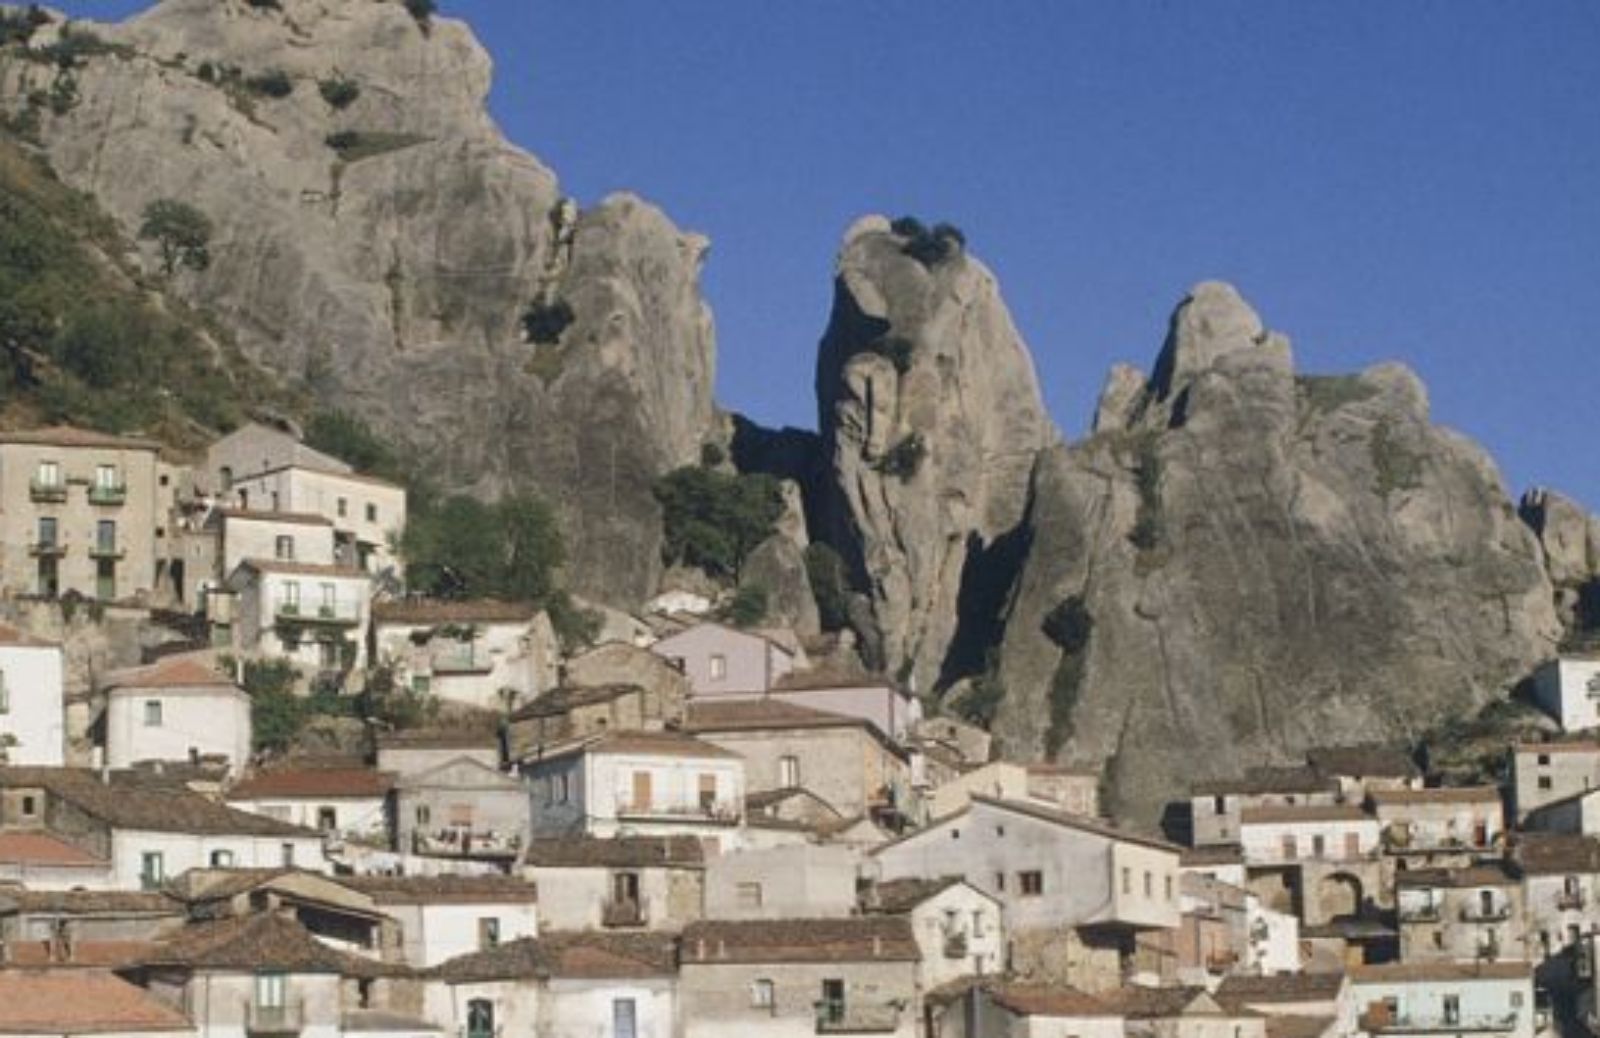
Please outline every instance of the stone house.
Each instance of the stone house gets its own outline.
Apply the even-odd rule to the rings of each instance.
[[[1027,793],[1030,797],[1051,803],[1067,812],[1093,817],[1101,816],[1100,797],[1101,774],[1093,768],[1077,767],[1046,762],[1033,762],[1026,765]]]
[[[312,513],[284,512],[262,510],[214,509],[206,522],[218,532],[217,568],[212,575],[220,581],[248,559],[259,559],[333,566],[336,562],[333,524],[328,518]]]
[[[1181,918],[1177,929],[1148,931],[1139,935],[1134,972],[1156,982],[1214,986],[1216,978],[1236,971],[1254,969],[1251,936],[1251,895],[1245,888],[1186,872],[1179,879]]]
[[[504,876],[374,876],[340,876],[336,882],[370,899],[374,908],[396,922],[402,942],[398,960],[413,968],[435,967],[455,958],[540,934],[537,888],[531,882]]]
[[[1397,915],[1399,923],[1402,961],[1411,962],[1529,961],[1530,951],[1521,876],[1502,862],[1455,869],[1411,869],[1396,874]]]
[[[548,750],[539,756],[523,756],[519,766],[532,791],[533,831],[535,836],[693,835],[713,851],[738,845],[745,789],[743,760],[735,753],[678,731],[612,731]]]
[[[375,961],[399,962],[401,957],[400,924],[379,910],[372,898],[347,887],[334,878],[300,869],[193,869],[174,879],[168,889],[186,905],[190,920],[201,921],[241,918],[271,912],[296,922],[319,941],[335,950]]]
[[[486,600],[452,601],[400,600],[373,604],[371,659],[393,668],[396,685],[435,696],[442,701],[498,712],[556,686],[558,678],[559,645],[547,615],[533,605]]]
[[[1327,1021],[1331,1026],[1311,1031],[1316,1034],[1353,1036],[1358,1030],[1355,1008],[1346,975],[1340,972],[1248,975],[1232,975],[1224,979],[1214,992],[1217,1003],[1232,1011],[1260,1013],[1268,1018],[1268,1036],[1274,1033],[1273,1020]]]
[[[64,426],[0,434],[0,587],[12,594],[52,598],[70,592],[101,601],[131,599],[152,594],[157,589],[158,532],[163,532],[167,519],[160,486],[159,445],[153,441],[115,436]]]
[[[1466,864],[1462,858],[1495,850],[1504,837],[1504,809],[1499,789],[1492,786],[1470,787],[1391,790],[1372,793],[1368,799],[1381,828],[1384,850],[1391,856],[1405,858],[1410,866]]]
[[[1327,807],[1342,803],[1339,782],[1308,767],[1260,767],[1250,769],[1242,779],[1204,782],[1196,785],[1189,800],[1190,810],[1191,843],[1196,847],[1240,844],[1242,813],[1247,809],[1311,806]]]
[[[1565,732],[1582,732],[1600,727],[1600,653],[1563,653],[1555,659],[1547,661],[1536,670],[1532,678],[1533,697],[1538,706],[1554,718]]]
[[[965,806],[971,793],[975,792],[1001,799],[1034,799],[1071,813],[1094,817],[1099,815],[1099,775],[1092,771],[1045,763],[1022,764],[1006,761],[992,761],[963,769],[946,781],[935,785],[924,796],[924,812],[928,818],[937,818],[954,813]]]
[[[63,685],[63,654],[59,644],[35,637],[0,623],[0,760],[12,765],[59,766],[65,762],[65,709]]]
[[[565,660],[562,666],[559,684],[577,687],[599,687],[611,685],[629,685],[641,687],[660,701],[659,713],[667,725],[681,722],[685,705],[693,692],[688,677],[675,664],[650,650],[622,641],[606,641]]]
[[[226,585],[232,601],[228,627],[233,647],[243,653],[287,660],[302,671],[341,684],[345,674],[366,664],[366,630],[370,617],[371,580],[364,572],[337,566],[250,559],[230,573]]]
[[[1338,783],[1341,795],[1346,802],[1361,803],[1370,793],[1402,789],[1421,789],[1424,783],[1424,776],[1405,748],[1393,745],[1358,745],[1354,746],[1312,748],[1306,755],[1307,766],[1315,772]]]
[[[1143,1038],[1266,1038],[1266,1018],[1252,1010],[1227,1008],[1201,986],[1152,987],[1128,986],[1099,996],[1110,1011],[1124,1017],[1126,1034]]]
[[[436,728],[432,729],[412,729],[383,733],[376,737],[377,770],[390,773],[402,778],[423,773],[463,756],[491,768],[499,768],[502,758],[499,733],[493,730]]]
[[[1367,1033],[1408,1038],[1450,1033],[1487,1032],[1512,1038],[1532,1038],[1537,1029],[1531,966],[1521,961],[1471,964],[1436,962],[1357,966],[1349,972],[1351,995],[1360,1016],[1360,1028]]]
[[[433,857],[462,858],[508,862],[516,857],[530,836],[528,791],[520,780],[465,754],[424,771],[399,778],[394,787],[396,847],[403,853]]]
[[[1125,1018],[1097,998],[1066,985],[993,981],[968,986],[939,1014],[935,1038],[1123,1038],[1126,1032]]]
[[[1600,789],[1572,794],[1562,799],[1552,801],[1530,811],[1523,821],[1524,828],[1531,832],[1560,833],[1587,835],[1600,834]]]
[[[504,1035],[631,1035],[635,1038],[672,1038],[681,1033],[675,947],[672,937],[651,933],[566,933],[513,941],[443,963],[431,976],[427,998],[430,1018],[443,1022],[451,1033],[473,1036]]]
[[[59,890],[10,889],[0,890],[0,937],[15,962],[22,946],[30,943],[41,946],[61,937],[82,945],[118,945],[133,951],[181,929],[186,922],[186,909],[182,902],[163,891]]]
[[[769,697],[790,705],[857,718],[870,723],[895,741],[905,740],[922,717],[921,700],[877,676],[852,672],[839,673],[825,670],[795,670],[777,679],[768,690]]]
[[[760,1035],[783,1038],[829,1033],[868,1032],[911,1038],[919,1033],[921,1009],[916,973],[921,954],[908,916],[879,916],[834,919],[703,921],[685,928],[681,942],[679,980],[683,1019],[695,1021],[694,1034],[707,1037]]]
[[[754,792],[802,788],[818,797],[846,818],[872,816],[896,825],[918,812],[909,754],[880,729],[861,718],[825,712],[774,699],[698,701],[691,704],[685,730],[744,759],[747,788]]]
[[[1522,826],[1530,813],[1540,808],[1600,787],[1600,742],[1589,736],[1584,738],[1513,744],[1510,752],[1512,767],[1511,805],[1516,823]]]
[[[603,839],[582,836],[531,840],[518,862],[520,874],[540,890],[540,927],[552,931],[651,930],[675,932],[705,915],[706,861],[700,840],[687,836],[637,836]]]
[[[0,1032],[9,1035],[95,1035],[103,1038],[194,1038],[197,1028],[182,1011],[112,973],[99,970],[64,968],[39,970],[0,970]]]
[[[706,871],[705,917],[727,919],[830,918],[850,916],[858,910],[857,883],[861,860],[861,852],[851,847],[803,843],[792,846],[743,850],[718,856],[708,863]]]
[[[251,698],[233,682],[198,657],[173,656],[147,666],[112,672],[103,681],[106,703],[102,726],[107,765],[121,769],[146,761],[195,762],[205,758],[225,760],[228,772],[236,772],[248,764],[252,750]]]
[[[873,884],[862,893],[863,914],[908,917],[921,954],[918,975],[919,991],[928,992],[960,980],[995,975],[1005,972],[1007,944],[1000,900],[957,876],[934,879],[902,879]]]
[[[1513,850],[1513,859],[1522,880],[1522,898],[1525,914],[1525,931],[1532,961],[1545,964],[1540,967],[1540,982],[1570,981],[1582,935],[1600,928],[1600,841],[1590,835],[1526,833],[1519,836]]]
[[[17,885],[36,890],[101,890],[111,888],[112,880],[110,862],[46,832],[0,831],[0,886]]]
[[[674,706],[650,688],[636,684],[572,685],[568,684],[548,691],[513,712],[507,725],[509,749],[513,757],[539,753],[544,748],[611,731],[631,730],[658,731],[677,724],[683,717],[681,702]]]
[[[713,696],[760,694],[772,689],[779,680],[803,664],[803,658],[797,660],[797,651],[764,634],[736,629],[711,621],[705,621],[656,641],[649,650],[669,662],[687,678],[694,698]]]
[[[348,840],[385,847],[391,844],[390,796],[394,786],[394,776],[362,766],[320,766],[316,767],[279,767],[250,774],[229,789],[225,798],[230,807],[322,833],[332,841]]]
[[[1372,918],[1390,901],[1379,841],[1378,821],[1355,806],[1337,804],[1246,808],[1241,815],[1242,850],[1248,873],[1247,887],[1270,909],[1294,913],[1309,925],[1322,925],[1340,919]]]

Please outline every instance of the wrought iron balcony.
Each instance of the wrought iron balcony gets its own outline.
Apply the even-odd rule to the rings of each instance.
[[[412,843],[414,852],[422,855],[474,858],[502,858],[513,857],[521,850],[522,834],[485,829],[481,830],[456,827],[428,832],[414,832]]]
[[[56,503],[65,502],[67,498],[67,487],[65,482],[57,480],[51,481],[41,481],[33,478],[30,482],[30,497],[32,501],[44,503]]]
[[[88,499],[91,504],[105,506],[119,506],[126,502],[127,494],[127,487],[121,484],[113,485],[101,485],[97,484],[89,486],[88,493]]]
[[[1508,920],[1511,915],[1509,903],[1503,902],[1488,906],[1478,904],[1466,905],[1461,908],[1460,919],[1465,922],[1481,923],[1502,922]]]
[[[738,823],[743,815],[741,809],[736,805],[722,802],[682,804],[670,804],[623,802],[617,806],[617,817],[622,818],[685,821],[698,821],[721,825],[733,825]]]
[[[114,541],[106,540],[97,540],[90,546],[88,554],[93,558],[114,560],[124,558],[125,550]]]
[[[1442,1014],[1436,1015],[1404,1014],[1391,1016],[1380,1012],[1369,1012],[1361,1017],[1359,1026],[1370,1034],[1403,1034],[1493,1032],[1507,1032],[1516,1028],[1518,1014]]]
[[[639,927],[646,925],[648,918],[644,899],[612,899],[605,902],[602,907],[602,926],[614,928]]]
[[[359,624],[360,618],[359,603],[352,601],[312,604],[281,600],[275,605],[275,616],[278,620],[296,623],[350,626]]]
[[[257,1004],[252,1000],[245,1003],[245,1033],[252,1035],[284,1035],[299,1034],[304,1026],[303,1003],[296,1001],[283,1005],[273,1006]]]
[[[1436,904],[1428,904],[1410,905],[1402,904],[1398,910],[1398,917],[1401,922],[1438,922],[1440,918],[1440,907]]]
[[[1578,891],[1564,891],[1556,897],[1556,907],[1560,910],[1580,910],[1584,908],[1586,903],[1585,894],[1580,890]]]
[[[817,1034],[845,1034],[894,1033],[899,1027],[904,1005],[896,1002],[820,1002],[815,1003],[815,1030]]]
[[[29,546],[29,554],[35,557],[56,558],[65,557],[67,550],[66,545],[58,540],[33,542]]]

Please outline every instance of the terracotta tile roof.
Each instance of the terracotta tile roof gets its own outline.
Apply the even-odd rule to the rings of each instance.
[[[1100,778],[1100,772],[1095,767],[1070,765],[1041,761],[1025,764],[1025,771],[1031,775],[1068,777],[1073,778],[1096,779]]]
[[[145,990],[107,972],[88,970],[0,970],[0,1032],[8,1033],[61,1035],[158,1031],[193,1031],[193,1025],[179,1012]]]
[[[860,671],[843,671],[821,668],[793,671],[778,678],[771,686],[774,691],[793,691],[839,689],[881,689],[887,692],[899,691],[887,678]]]
[[[14,911],[40,915],[89,916],[181,916],[184,910],[180,902],[161,891],[60,891],[0,889],[0,914],[9,914]]]
[[[920,961],[920,953],[907,915],[883,915],[839,918],[720,921],[704,920],[688,924],[683,931],[682,960],[684,964],[815,962]]]
[[[1351,805],[1287,805],[1283,806],[1268,806],[1242,809],[1241,824],[1281,824],[1347,821],[1370,821],[1372,817],[1358,807]]]
[[[1229,865],[1242,865],[1244,861],[1242,850],[1238,845],[1219,845],[1184,849],[1180,856],[1180,867],[1194,868]]]
[[[7,940],[5,966],[12,968],[66,967],[106,969],[124,967],[140,961],[157,946],[157,942],[144,940],[75,940],[71,943],[69,957],[61,962],[52,953],[51,942],[47,940]]]
[[[239,563],[239,568],[248,568],[264,574],[270,574],[348,578],[367,578],[366,572],[358,568],[347,566],[255,558],[248,558]]]
[[[226,807],[182,787],[152,778],[139,779],[122,772],[110,783],[102,782],[98,774],[86,769],[35,767],[0,768],[0,788],[40,787],[107,825],[118,829],[213,835],[243,835],[321,838],[315,831]]]
[[[970,801],[1015,812],[1108,838],[1125,841],[1180,855],[1183,848],[1168,841],[1121,828],[1099,819],[1095,819],[1028,801],[1002,799],[973,793]]]
[[[161,445],[156,440],[121,436],[65,425],[58,425],[17,431],[0,432],[0,444],[27,444],[70,447],[158,451]]]
[[[677,971],[675,940],[669,935],[656,933],[547,933],[538,937],[511,941],[486,950],[457,957],[437,966],[430,975],[452,984],[561,977],[595,979],[620,979],[671,976]]]
[[[1290,1003],[1333,1000],[1338,997],[1345,983],[1344,973],[1298,973],[1257,976],[1231,975],[1223,979],[1214,996],[1221,1004],[1239,1006],[1257,1003]]]
[[[558,716],[578,707],[610,702],[630,694],[643,694],[645,690],[640,686],[632,684],[610,684],[597,686],[563,686],[541,694],[534,700],[515,711],[511,716],[512,721]]]
[[[379,749],[499,749],[499,734],[492,729],[479,730],[459,729],[415,729],[384,734],[377,737],[376,744]]]
[[[750,698],[721,701],[701,699],[689,703],[685,729],[697,733],[749,730],[759,731],[816,728],[849,727],[870,728],[872,723],[864,719],[785,702],[771,698]]]
[[[1121,1014],[1100,999],[1068,986],[1031,983],[997,983],[985,986],[987,993],[994,1002],[1013,1013],[1022,1016],[1079,1017],[1116,1017]]]
[[[139,965],[181,966],[192,970],[278,970],[291,973],[329,973],[364,977],[380,971],[380,964],[341,953],[321,943],[301,925],[274,912],[264,913],[200,923],[192,923],[139,959]]]
[[[734,759],[740,755],[679,731],[620,730],[583,738],[541,755],[545,758],[552,758],[574,753],[609,754],[632,754],[697,758]]]
[[[1169,1018],[1185,1015],[1197,1001],[1208,998],[1203,987],[1150,987],[1128,986],[1103,994],[1101,999],[1113,1013],[1132,1019],[1147,1019]],[[1208,1006],[1204,1008],[1206,1015],[1217,1015]]]
[[[604,839],[588,837],[546,838],[528,841],[521,860],[524,865],[535,867],[654,867],[658,866],[699,867],[704,863],[703,846],[697,838],[690,836],[631,836]]]
[[[1502,980],[1532,978],[1532,966],[1527,963],[1499,961],[1470,963],[1436,962],[1390,963],[1376,965],[1352,966],[1349,972],[1352,984],[1379,984],[1438,981]]]
[[[223,508],[218,510],[218,514],[229,520],[235,520],[332,527],[334,522],[321,514],[268,510],[254,510],[246,508]]]
[[[910,912],[928,900],[965,881],[962,876],[946,876],[934,879],[904,878],[878,882],[866,893],[864,910],[868,912],[896,915]]]
[[[1265,1021],[1266,1038],[1320,1038],[1331,1033],[1337,1018],[1330,1016],[1307,1016],[1284,1014],[1269,1014]]]
[[[75,846],[45,832],[0,832],[0,864],[15,864],[65,866],[108,866],[108,862],[98,858]]]
[[[1384,790],[1372,791],[1368,796],[1379,807],[1390,804],[1480,803],[1500,803],[1501,795],[1497,787],[1491,786],[1472,787],[1440,787],[1417,790]]]
[[[1518,836],[1514,848],[1515,858],[1524,872],[1531,875],[1582,873],[1600,873],[1600,839],[1579,834],[1555,833],[1525,833]]]
[[[395,775],[366,768],[306,768],[302,769],[277,769],[259,772],[235,785],[227,794],[226,800],[233,801],[304,797],[317,799],[370,798],[386,796],[394,786]]]
[[[59,648],[60,643],[35,636],[10,625],[0,623],[0,646],[40,648]]]
[[[1339,747],[1320,747],[1307,751],[1307,763],[1316,771],[1324,775],[1363,778],[1388,778],[1409,779],[1421,777],[1421,772],[1403,747],[1370,744]]]
[[[173,656],[149,665],[115,671],[108,675],[104,685],[107,690],[121,689],[184,688],[231,689],[242,693],[232,681],[213,667],[190,656]]]
[[[1338,791],[1337,779],[1322,774],[1307,766],[1263,766],[1249,768],[1241,778],[1206,781],[1195,784],[1192,790],[1193,795],[1202,796],[1268,794],[1294,794]]]
[[[422,625],[458,623],[528,623],[541,611],[537,605],[491,599],[452,600],[410,599],[376,603],[373,609],[374,619],[379,622]]]
[[[1492,886],[1513,886],[1520,883],[1520,875],[1506,863],[1487,863],[1467,867],[1410,869],[1396,873],[1395,880],[1397,886],[1420,888],[1462,888]]]
[[[1521,742],[1513,745],[1514,753],[1521,755],[1532,754],[1559,754],[1576,753],[1593,754],[1600,753],[1600,741],[1591,733],[1582,733],[1570,738],[1545,742]]]
[[[434,876],[340,876],[335,881],[348,888],[367,895],[380,904],[485,904],[530,903],[537,901],[536,885],[523,880],[501,875],[468,876],[458,875]]]

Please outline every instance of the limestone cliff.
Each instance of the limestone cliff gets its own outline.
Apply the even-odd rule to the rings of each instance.
[[[821,524],[828,538],[854,562],[868,592],[883,668],[928,691],[953,672],[971,669],[992,635],[995,607],[1010,577],[1007,540],[1022,519],[1034,456],[1057,438],[1040,396],[1030,355],[1012,323],[992,275],[954,239],[930,256],[915,256],[917,242],[930,240],[925,230],[895,230],[882,218],[865,218],[849,230],[838,261],[832,316],[821,343],[817,374],[822,449],[830,471],[824,482]]]
[[[511,488],[537,488],[560,510],[572,560],[572,584],[603,600],[634,603],[653,591],[659,563],[659,519],[648,485],[659,472],[692,460],[712,419],[713,331],[697,287],[705,240],[679,231],[659,210],[626,195],[581,212],[563,201],[555,176],[534,158],[505,142],[485,111],[491,61],[464,25],[437,17],[421,25],[399,3],[368,0],[283,0],[276,6],[233,0],[165,0],[125,24],[64,29],[81,44],[62,62],[42,51],[63,37],[59,21],[0,56],[0,104],[13,119],[27,112],[50,162],[68,183],[94,195],[132,236],[149,201],[173,197],[199,207],[215,225],[209,269],[176,274],[169,289],[212,312],[253,360],[308,389],[325,406],[354,411],[395,440],[417,449],[444,486],[492,495]],[[531,342],[522,319],[533,301],[540,303]],[[82,46],[86,30],[106,46]]]
[[[1519,518],[1491,461],[1477,445],[1430,422],[1426,392],[1413,374],[1396,364],[1335,378],[1296,376],[1287,339],[1269,332],[1230,286],[1201,284],[1178,309],[1154,372],[1135,391],[1125,370],[1112,376],[1088,440],[1044,453],[1034,473],[1028,519],[1029,552],[1007,614],[1000,673],[1006,693],[996,726],[1012,755],[1046,752],[1106,767],[1120,803],[1149,819],[1162,799],[1197,778],[1234,774],[1250,763],[1289,760],[1307,745],[1402,738],[1502,691],[1552,650],[1561,633],[1539,544]]]

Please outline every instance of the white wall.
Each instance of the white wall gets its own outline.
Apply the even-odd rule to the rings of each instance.
[[[331,866],[323,853],[321,838],[313,837],[217,836],[116,829],[112,832],[112,880],[116,889],[139,890],[141,881],[142,855],[146,852],[160,852],[163,856],[163,875],[172,878],[191,868],[210,867],[212,852],[225,851],[232,853],[232,866],[242,868],[275,868],[284,865],[283,845],[293,846],[293,866],[319,872],[331,873]]]
[[[922,955],[919,973],[920,986],[924,992],[964,976],[992,975],[1004,972],[1006,941],[1000,904],[966,884],[957,883],[917,906],[910,915],[913,931]],[[965,939],[966,953],[962,956],[947,956],[946,937],[957,934]]]
[[[1570,732],[1585,731],[1600,726],[1600,657],[1563,657],[1540,666],[1534,677],[1534,693],[1536,702],[1559,721],[1563,730]]]
[[[312,829],[320,829],[318,822],[319,812],[325,808],[334,809],[336,822],[333,831],[345,835],[357,834],[378,837],[387,835],[389,831],[387,797],[267,797],[237,800],[229,798],[228,805],[235,809]]]
[[[18,742],[4,753],[11,764],[21,766],[61,766],[65,753],[62,653],[58,646],[0,645],[0,681],[4,682],[7,710],[0,714],[0,734],[11,734]]]
[[[236,515],[224,515],[222,535],[223,557],[222,574],[229,574],[241,562],[247,559],[277,559],[277,538],[282,537],[292,538],[294,552],[287,561],[326,565],[334,564],[334,532],[332,526],[301,522],[286,522]]]
[[[1240,828],[1240,840],[1244,857],[1248,864],[1275,864],[1309,860],[1322,861],[1336,861],[1349,860],[1346,845],[1347,835],[1354,834],[1357,839],[1357,855],[1363,857],[1376,853],[1379,843],[1379,825],[1376,820],[1365,818],[1346,820],[1275,822],[1243,822]],[[1296,852],[1293,856],[1285,854],[1285,840],[1291,837],[1295,840]],[[1315,853],[1316,841],[1320,836],[1324,850],[1320,855]]]
[[[1444,997],[1451,994],[1458,999],[1461,1026],[1472,1030],[1474,1022],[1499,1019],[1515,1013],[1515,1024],[1509,1027],[1493,1026],[1495,1032],[1519,1038],[1530,1038],[1534,1033],[1534,1003],[1532,978],[1504,979],[1490,977],[1403,981],[1380,980],[1362,976],[1352,980],[1351,989],[1358,1014],[1374,1003],[1392,997],[1398,1004],[1397,1021],[1411,1021],[1425,1026],[1412,1030],[1397,1022],[1386,1034],[1412,1034],[1449,1029],[1442,1026]]]
[[[636,1038],[672,1038],[677,1033],[674,985],[672,978],[664,977],[658,980],[587,980],[556,978],[547,982],[540,1030],[534,1033],[551,1038],[605,1038],[614,1034],[614,1001],[629,998],[635,1003]],[[699,1027],[688,1028],[686,1033],[699,1034]]]
[[[111,690],[106,709],[107,763],[114,768],[125,768],[142,760],[188,761],[191,749],[203,754],[225,754],[236,772],[250,757],[252,732],[249,696],[236,689],[187,689],[177,688],[143,689],[124,687]],[[153,726],[145,724],[146,703],[153,701],[161,702],[161,725]]]
[[[457,956],[479,950],[479,921],[486,918],[498,919],[501,943],[538,935],[538,905],[531,901],[520,902],[475,904],[435,904],[421,906],[422,926],[421,965],[432,966]]]

